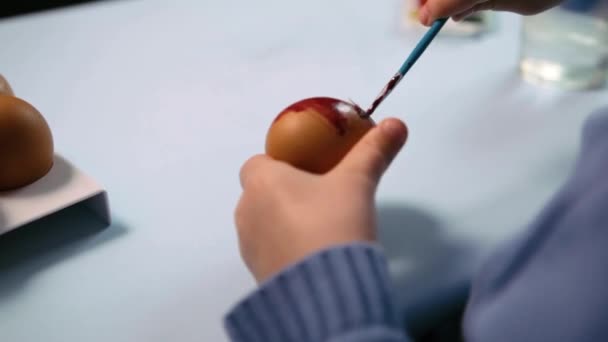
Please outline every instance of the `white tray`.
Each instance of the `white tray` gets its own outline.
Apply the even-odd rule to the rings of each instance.
[[[94,215],[105,223],[110,224],[110,216],[107,193],[100,185],[68,161],[59,155],[55,155],[55,161],[53,167],[48,174],[36,182],[20,189],[14,191],[0,192],[0,235],[16,229],[45,217],[56,213],[74,205],[83,205],[90,209],[91,215]]]

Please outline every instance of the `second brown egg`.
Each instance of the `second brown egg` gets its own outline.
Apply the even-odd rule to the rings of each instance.
[[[39,111],[26,101],[12,96],[0,95],[0,191],[13,190],[26,186],[38,180],[47,174],[53,166],[54,160],[54,148],[52,135],[49,126]]]

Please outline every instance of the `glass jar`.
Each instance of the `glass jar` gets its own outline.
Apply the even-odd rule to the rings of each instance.
[[[599,88],[605,85],[608,77],[608,1],[600,0],[567,0],[561,5],[540,14],[523,18],[522,40],[520,58],[520,70],[524,79],[535,83],[555,85],[566,89],[579,90]]]

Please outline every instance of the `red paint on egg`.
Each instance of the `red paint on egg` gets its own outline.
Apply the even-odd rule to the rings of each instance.
[[[339,134],[342,135],[346,132],[348,121],[344,115],[346,113],[338,108],[338,106],[346,106],[350,107],[357,112],[363,111],[353,104],[336,99],[327,97],[319,97],[317,98],[311,98],[300,101],[293,104],[288,107],[279,114],[274,121],[275,122],[279,120],[284,115],[290,112],[315,111],[320,114],[333,125],[337,129]]]
[[[305,99],[292,104],[279,113],[268,131],[265,144],[266,154],[276,160],[282,161],[302,170],[314,173],[323,174],[335,167],[359,140],[376,125],[365,113],[360,107],[350,102],[327,97],[318,97]]]

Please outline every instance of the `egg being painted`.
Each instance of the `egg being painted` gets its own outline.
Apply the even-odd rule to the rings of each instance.
[[[275,159],[286,162],[295,167],[309,172],[321,174],[328,172],[336,166],[350,150],[375,124],[371,118],[364,116],[365,112],[355,104],[337,99],[326,97],[318,97],[301,100],[281,111],[272,124],[267,134],[266,141],[266,154]]]

